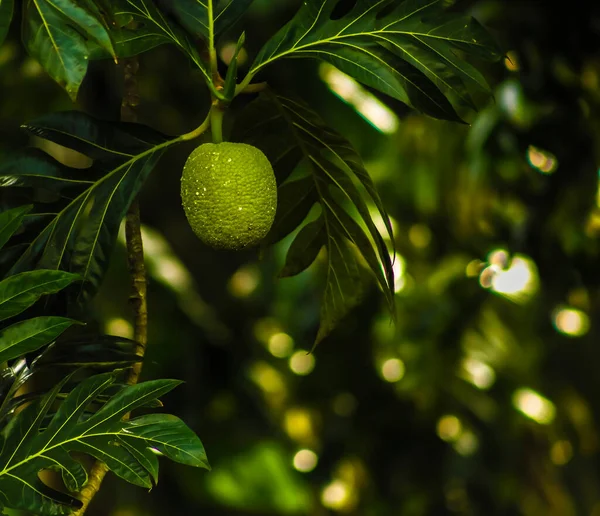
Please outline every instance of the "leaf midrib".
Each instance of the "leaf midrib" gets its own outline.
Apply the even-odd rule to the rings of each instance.
[[[387,30],[386,28],[365,32],[359,32],[348,34],[340,34],[353,24],[356,20],[334,35],[330,37],[322,39],[302,45],[298,45],[307,35],[311,31],[318,20],[318,15],[314,23],[290,49],[283,51],[278,54],[273,53],[266,59],[250,70],[249,75],[254,75],[267,65],[276,60],[296,52],[300,52],[308,48],[329,43],[333,43],[348,44],[338,41],[345,38],[368,37],[376,37],[381,35],[392,34],[409,36],[419,40],[419,38],[426,38],[437,39],[457,43],[468,43],[474,46],[484,47],[484,45],[475,41],[467,41],[457,38],[440,36],[429,33],[425,33],[412,31],[392,30]],[[406,17],[414,15],[416,11]],[[355,47],[352,44],[347,46]],[[393,22],[398,24],[398,21]]]
[[[57,44],[54,38],[50,29],[50,26],[47,21],[45,17],[42,13],[42,9],[40,8],[38,0],[33,0],[36,8],[48,35],[57,56],[63,68],[67,69],[65,64],[63,60]]]
[[[73,206],[75,206],[77,202],[81,202],[78,212],[75,216],[68,233],[66,241],[67,243],[75,226],[75,222],[79,216],[79,214],[85,205],[92,192],[124,167],[133,165],[136,161],[161,149],[173,143],[178,140],[169,140],[153,147],[139,154],[132,157],[127,161],[123,163],[100,179],[70,202],[66,207],[56,214],[52,221],[47,224],[45,231],[50,225],[55,224],[48,238],[48,242],[54,234],[58,220]],[[56,270],[60,267],[66,246],[63,246],[59,260],[56,266]],[[43,231],[34,241],[30,246],[43,234]],[[82,276],[84,282],[86,277]],[[46,248],[47,244],[43,247]]]
[[[10,474],[9,472],[34,460],[55,449],[66,445],[73,442],[81,442],[88,446],[92,446],[84,441],[85,438],[89,438],[109,436],[124,436],[128,438],[133,438],[141,440],[150,444],[155,443],[171,447],[187,455],[192,458],[196,457],[184,449],[152,437],[144,437],[128,431],[123,427],[115,431],[109,431],[91,434],[85,432],[77,436],[67,439],[48,447],[46,447],[15,464],[0,471],[0,477],[6,474]]]

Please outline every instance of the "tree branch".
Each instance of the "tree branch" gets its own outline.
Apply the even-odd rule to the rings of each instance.
[[[133,385],[137,383],[140,376],[147,343],[147,284],[143,248],[139,202],[137,197],[129,207],[125,224],[127,255],[129,270],[132,282],[132,292],[130,299],[134,312],[134,339],[137,345],[137,353],[139,359],[128,372],[126,379],[127,385]],[[125,61],[124,74],[124,94],[121,106],[121,121],[135,122],[137,118],[134,108],[139,102],[137,83],[135,75],[139,67],[138,58],[131,58]],[[80,499],[83,505],[78,511],[74,512],[74,516],[82,516],[88,508],[89,504],[99,490],[108,468],[104,462],[96,460],[89,474],[88,481],[79,494]],[[125,418],[129,417],[128,413]]]

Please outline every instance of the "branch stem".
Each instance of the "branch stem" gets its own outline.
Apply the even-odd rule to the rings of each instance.
[[[212,133],[212,139],[213,143],[221,143],[223,140],[223,131],[222,131],[224,112],[223,107],[219,101],[215,100],[211,109],[210,116],[210,122]]]
[[[136,197],[129,208],[126,217],[126,241],[129,270],[132,282],[132,293],[130,300],[134,310],[134,339],[137,345],[136,353],[139,357],[127,374],[125,382],[129,385],[135,385],[138,381],[140,376],[147,343],[147,284],[142,241],[139,201]],[[137,57],[126,60],[124,68],[124,92],[121,107],[121,121],[136,122],[137,118],[134,108],[139,102],[137,81],[135,76],[139,67]],[[108,468],[104,462],[97,460],[94,464],[89,474],[88,481],[79,494],[83,506],[73,514],[79,516],[84,514],[92,500],[99,490]],[[125,418],[129,417],[128,413]]]
[[[170,144],[179,142],[184,141],[188,141],[196,138],[200,136],[210,127],[211,123],[211,119],[212,107],[211,110],[207,115],[203,122],[197,128],[174,139],[166,143]]]
[[[126,381],[127,385],[135,385],[139,380],[143,364],[142,360],[145,354],[147,343],[148,312],[147,307],[147,282],[142,239],[139,200],[137,197],[131,205],[126,216],[125,228],[128,264],[132,283],[132,292],[130,299],[134,312],[134,337],[137,347],[136,353],[141,359],[134,363],[127,376]]]

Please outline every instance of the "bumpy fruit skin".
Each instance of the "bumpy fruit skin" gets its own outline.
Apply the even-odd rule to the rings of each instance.
[[[272,166],[265,155],[255,147],[241,143],[224,142],[216,144],[210,143],[202,144],[191,153],[184,166],[181,181],[181,194],[183,207],[189,223],[194,232],[203,242],[216,249],[238,250],[258,244],[268,232],[273,223],[277,205],[277,186]]]

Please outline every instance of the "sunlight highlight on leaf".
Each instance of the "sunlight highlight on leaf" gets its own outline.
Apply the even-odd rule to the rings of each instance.
[[[333,66],[327,63],[322,63],[319,69],[321,78],[326,82],[332,92],[347,103],[353,106],[360,115],[374,127],[384,134],[393,134],[397,130],[399,122],[398,118],[394,112],[372,94],[367,91],[356,81]]]

